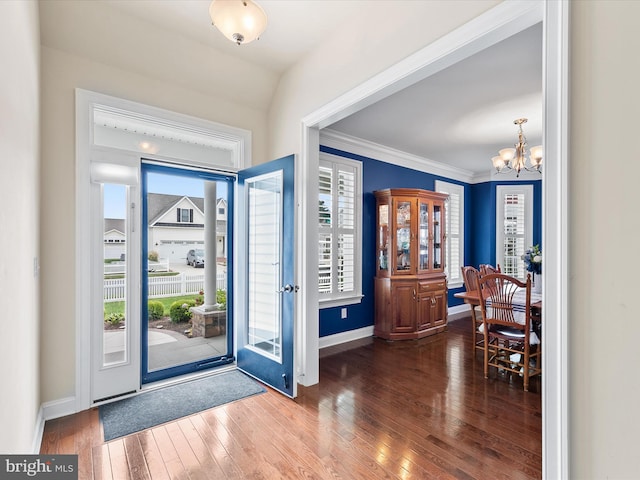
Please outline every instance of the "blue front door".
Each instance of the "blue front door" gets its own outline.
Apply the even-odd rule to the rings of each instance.
[[[296,383],[294,377],[294,312],[296,287],[294,276],[295,244],[294,224],[295,214],[294,185],[294,155],[241,171],[238,178],[238,207],[243,224],[241,228],[238,265],[243,265],[243,271],[238,277],[240,292],[237,349],[237,365],[242,370],[288,396],[296,397]]]

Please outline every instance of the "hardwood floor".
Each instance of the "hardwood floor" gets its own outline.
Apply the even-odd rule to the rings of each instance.
[[[219,407],[106,443],[102,441],[102,432],[97,409],[46,422],[41,452],[49,454],[78,453],[80,479],[302,479],[518,479],[541,478],[541,400],[539,379],[532,383],[530,392],[523,392],[521,378],[508,378],[494,372],[487,381],[483,378],[481,357],[472,358],[470,319],[450,322],[447,332],[421,340],[391,343],[378,339],[369,339],[324,350],[320,362],[320,383],[313,387],[300,389],[300,396],[294,401],[272,391]]]

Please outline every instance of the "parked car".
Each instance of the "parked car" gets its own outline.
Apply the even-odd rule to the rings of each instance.
[[[188,253],[186,258],[187,264],[192,266],[195,268],[201,267],[204,268],[205,259],[204,255],[204,251],[201,249],[191,249]]]

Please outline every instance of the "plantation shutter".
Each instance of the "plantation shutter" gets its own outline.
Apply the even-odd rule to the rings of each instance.
[[[520,278],[524,278],[524,265],[521,257],[525,251],[525,197],[523,193],[505,193],[503,197],[504,217],[503,227],[504,229],[504,246],[502,272]]]
[[[193,209],[189,209],[189,222],[192,223],[193,223]]]
[[[177,208],[177,222],[181,222],[181,209],[179,208]]]
[[[332,207],[333,203],[332,194],[332,188],[333,168],[320,167],[319,188],[319,208],[318,212],[319,226],[319,256],[318,260],[319,268],[319,294],[330,294],[332,291],[332,267],[333,263],[332,258]]]
[[[337,301],[361,296],[361,255],[356,248],[360,240],[361,218],[361,183],[360,164],[351,160],[342,159],[334,161],[321,160],[319,168],[318,241],[318,287],[321,301]]]
[[[461,268],[464,261],[463,253],[464,207],[464,187],[460,185],[440,181],[436,181],[436,191],[448,194],[449,198],[447,206],[446,229],[446,259],[445,270],[449,284],[462,283]]]

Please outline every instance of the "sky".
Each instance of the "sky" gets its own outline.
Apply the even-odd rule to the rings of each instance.
[[[147,176],[149,193],[160,193],[176,195],[185,195],[199,197],[204,197],[204,181],[200,178],[195,178],[154,173],[149,172]],[[126,210],[126,188],[124,185],[104,184],[104,218],[119,218],[124,219]],[[226,182],[217,182],[217,197],[227,197],[227,186]]]

